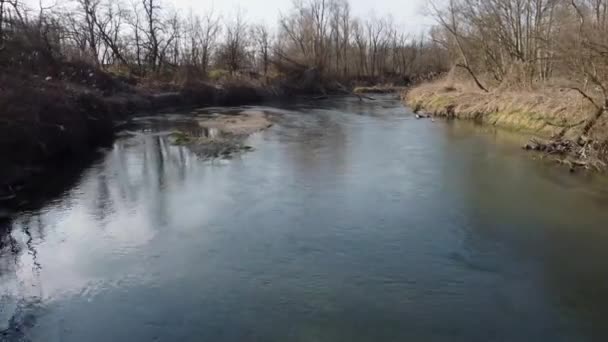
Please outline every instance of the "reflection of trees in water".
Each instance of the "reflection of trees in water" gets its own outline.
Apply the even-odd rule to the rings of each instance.
[[[18,337],[23,332],[22,328],[26,327],[33,323],[32,309],[40,303],[43,291],[40,273],[44,265],[39,257],[37,246],[45,237],[45,229],[48,225],[43,214],[37,211],[31,211],[14,218],[9,222],[5,222],[2,227],[4,234],[0,235],[0,286],[0,305],[4,305],[5,313],[13,313],[6,331],[0,331],[0,336]]]
[[[0,341],[29,341],[26,337],[26,332],[36,324],[37,317],[39,317],[43,310],[41,298],[28,298],[26,299],[22,299],[17,302],[10,318],[9,318],[4,330],[0,330]]]
[[[115,212],[131,208],[142,203],[146,203],[145,208],[154,224],[164,225],[168,222],[167,187],[182,184],[187,180],[187,164],[192,156],[184,147],[171,145],[167,136],[157,135],[142,135],[130,140],[117,141],[113,150],[106,159],[85,183],[85,200],[90,199],[89,208],[96,220],[102,225],[104,220]]]
[[[45,241],[47,228],[57,223],[58,213],[67,208],[82,208],[98,224],[81,227],[85,229],[97,229],[104,226],[110,216],[121,212],[127,216],[135,206],[142,206],[152,230],[169,225],[169,200],[167,196],[167,187],[181,185],[188,179],[188,165],[194,157],[186,148],[171,145],[167,136],[142,135],[132,139],[118,140],[111,151],[107,153],[104,160],[93,165],[90,169],[64,184],[60,191],[63,197],[57,204],[49,204],[50,197],[35,199],[41,206],[32,206],[30,211],[18,215],[11,220],[0,222],[0,284],[3,288],[0,292],[0,305],[12,315],[6,330],[0,332],[0,339],[19,340],[24,338],[23,332],[34,323],[42,307],[40,301],[43,295],[41,271],[44,267],[44,260],[39,259],[38,246]],[[80,180],[75,191],[65,191],[74,186],[76,180]],[[43,205],[49,206],[43,212],[39,208]]]
[[[29,328],[33,327],[41,309],[42,287],[40,272],[43,267],[39,259],[36,243],[44,237],[44,222],[41,214],[27,214],[12,222],[9,233],[2,237],[2,241],[0,253],[0,279],[3,289],[0,293],[0,304],[4,312],[2,318],[9,320],[1,322],[3,330],[0,330],[0,337],[10,341],[21,341],[25,338],[24,334]],[[31,278],[25,281],[19,279],[17,272],[24,274],[31,272]],[[23,268],[31,263],[31,270]],[[23,262],[26,256],[29,262]]]
[[[95,203],[94,209],[93,207],[94,217],[99,221],[103,221],[103,219],[107,214],[109,212],[113,211],[112,207],[113,203],[110,199],[110,195],[111,197],[107,176],[104,174],[100,174],[96,179],[97,187]]]
[[[36,277],[39,278],[40,272],[42,267],[38,259],[38,253],[35,244],[35,238],[32,232],[32,225],[36,225],[38,227],[37,232],[42,232],[42,225],[41,215],[36,215],[32,217],[26,217],[21,224],[23,234],[26,236],[25,244],[29,255],[31,256],[33,268],[33,271]],[[36,240],[43,241],[43,236],[36,236]]]
[[[43,173],[29,181],[28,187],[24,189],[22,195],[18,197],[14,203],[2,203],[17,212],[36,212],[40,210],[56,199],[61,198],[64,207],[72,207],[75,200],[68,191],[82,180],[84,174],[83,170],[91,166],[94,162],[100,158],[100,153],[94,152],[80,159],[69,162],[64,162],[49,166]],[[13,219],[0,220],[0,258],[4,259],[4,256],[8,254],[17,254],[21,251],[17,243],[11,233],[14,227]],[[42,235],[44,228],[39,226]]]
[[[76,178],[71,178],[55,193],[61,193],[64,197],[58,202],[49,203],[53,197],[35,198],[31,203],[40,203],[40,206],[30,206],[31,210],[16,216],[11,220],[0,222],[0,279],[12,282],[17,279],[17,272],[25,271],[24,267],[31,267],[31,280],[39,292],[42,288],[37,275],[44,266],[44,260],[41,260],[36,247],[45,241],[46,228],[57,223],[58,213],[65,209],[82,207],[98,224],[81,228],[95,229],[102,226],[109,216],[120,212],[129,216],[133,207],[142,205],[152,230],[169,224],[169,206],[167,195],[167,187],[183,184],[188,178],[188,162],[194,158],[186,148],[171,145],[166,136],[142,135],[135,138],[116,141],[113,150],[107,153],[104,160],[95,164],[85,172],[79,171]],[[32,287],[19,296],[30,299]],[[75,191],[65,191],[79,181]],[[43,205],[49,206],[43,211],[39,210]],[[51,175],[54,180],[59,180]]]
[[[178,178],[181,183],[184,183],[186,178],[186,158],[184,148],[178,148],[178,153],[176,157],[177,159],[175,163],[178,167]]]
[[[12,257],[5,260],[12,260],[16,267],[22,267],[31,263],[32,279],[36,281],[30,286],[34,287],[38,286],[40,277],[40,272],[43,267],[38,254],[37,245],[43,241],[45,237],[45,227],[51,226],[49,222],[45,222],[45,218],[44,214],[35,212],[23,215],[12,222],[12,229],[9,235],[12,244],[10,253]],[[26,252],[28,258],[28,262],[24,262],[22,252]]]
[[[0,235],[0,278],[10,273],[14,273],[16,266],[18,262],[18,256],[22,250],[22,246],[18,242],[11,233],[12,227],[11,222],[6,222],[0,226],[0,232],[3,232]]]
[[[166,146],[159,135],[152,140],[152,146],[155,153],[155,157],[152,161],[153,165],[146,165],[145,168],[152,171],[152,179],[156,182],[150,190],[151,200],[150,214],[153,215],[153,223],[163,226],[167,224],[167,220],[166,191],[165,191],[167,172],[165,164],[165,157],[167,153]]]

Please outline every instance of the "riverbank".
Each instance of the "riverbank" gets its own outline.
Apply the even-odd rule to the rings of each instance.
[[[85,159],[92,154],[96,148],[111,144],[117,131],[126,126],[134,115],[159,112],[172,109],[207,106],[229,106],[254,104],[280,95],[273,91],[251,82],[226,82],[213,84],[199,81],[191,81],[180,84],[165,82],[151,82],[129,79],[109,74],[88,66],[65,64],[57,72],[43,76],[22,71],[4,73],[0,79],[0,157],[0,205],[19,205],[19,194],[35,190],[40,185],[37,179],[44,178],[45,170],[78,158]]]
[[[133,116],[175,109],[214,106],[233,106],[257,104],[263,101],[284,99],[301,95],[308,96],[349,93],[343,86],[323,81],[319,72],[313,68],[269,81],[238,77],[225,79],[211,83],[187,77],[182,81],[144,79],[108,73],[86,64],[62,62],[55,68],[46,67],[35,71],[24,69],[2,69],[3,73],[0,80],[0,160],[3,166],[0,172],[0,205],[19,203],[19,194],[37,189],[40,185],[36,179],[44,178],[45,170],[53,166],[91,155],[95,149],[112,143],[115,133],[128,124]]]
[[[430,115],[454,119],[472,120],[480,124],[489,125],[530,134],[534,139],[525,148],[539,151],[556,156],[556,160],[571,167],[580,166],[597,169],[605,169],[608,162],[608,117],[603,116],[588,126],[595,112],[594,107],[576,91],[567,89],[551,89],[527,91],[518,91],[498,90],[486,92],[464,85],[447,84],[444,80],[417,86],[402,93],[402,100],[416,112],[423,112]]]

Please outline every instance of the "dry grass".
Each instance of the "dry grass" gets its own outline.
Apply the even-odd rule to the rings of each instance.
[[[569,137],[574,137],[581,132],[585,122],[594,111],[593,106],[575,91],[562,88],[550,88],[530,90],[495,90],[488,93],[483,92],[465,83],[454,83],[446,81],[440,81],[416,87],[403,94],[403,98],[411,107],[441,116],[447,116],[451,115],[457,118],[468,119],[505,128],[533,133],[540,136],[550,137],[563,131]],[[608,135],[607,122],[600,121],[590,133],[598,138],[604,138]]]

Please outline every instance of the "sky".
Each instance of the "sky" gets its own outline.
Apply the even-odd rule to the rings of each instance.
[[[249,22],[264,22],[269,25],[275,25],[280,13],[286,13],[292,7],[292,0],[161,0],[162,4],[172,6],[187,13],[191,9],[196,13],[202,14],[212,9],[224,16],[229,16],[240,8]],[[351,6],[352,14],[363,19],[372,15],[383,16],[389,13],[393,16],[395,23],[411,34],[420,34],[426,32],[435,21],[424,14],[428,0],[349,0]],[[43,5],[52,3],[59,4],[66,3],[70,0],[42,0]],[[40,0],[22,0],[31,6],[37,7]]]
[[[350,0],[351,8],[353,14],[359,17],[365,17],[374,14],[378,16],[382,16],[389,13],[394,17],[396,23],[400,25],[405,29],[413,33],[419,33],[428,31],[434,20],[423,15],[428,0]],[[197,13],[201,13],[212,8],[216,11],[226,15],[235,12],[238,7],[245,13],[245,17],[252,21],[263,21],[270,25],[275,24],[280,13],[285,13],[291,8],[292,0],[162,0],[166,3],[173,3],[176,7],[188,10],[191,8]]]

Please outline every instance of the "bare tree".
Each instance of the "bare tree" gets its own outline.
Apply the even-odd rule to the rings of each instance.
[[[78,5],[79,5],[83,15],[83,22],[82,29],[86,32],[87,42],[90,57],[95,63],[99,65],[99,52],[97,28],[96,18],[100,0],[78,0]]]
[[[378,55],[379,50],[383,33],[384,33],[385,27],[384,20],[375,18],[371,18],[365,22],[365,28],[370,49],[369,53],[369,57],[370,55],[368,71],[369,70],[372,77],[376,75]]]
[[[608,0],[571,0],[570,5],[574,10],[579,23],[576,35],[567,36],[561,48],[561,52],[564,56],[571,72],[570,76],[578,82],[579,86],[573,88],[591,103],[596,110],[587,122],[581,134],[586,135],[600,118],[608,109],[608,52]]]
[[[356,46],[358,53],[358,70],[357,74],[359,78],[368,72],[367,55],[368,43],[365,36],[363,25],[359,20],[353,21],[353,33]]]
[[[239,9],[232,20],[225,20],[225,40],[221,48],[219,59],[227,68],[231,75],[232,75],[243,67],[247,58],[248,38],[247,24],[244,19],[242,12]]]
[[[268,76],[268,72],[270,65],[270,52],[272,41],[272,37],[267,26],[263,24],[259,24],[252,27],[252,36],[255,42],[256,46],[257,53],[259,54],[262,68],[261,68],[264,76]]]
[[[479,78],[474,71],[471,65],[465,45],[463,35],[460,33],[458,24],[460,21],[457,17],[459,13],[458,8],[457,0],[449,0],[447,8],[445,11],[440,10],[433,2],[430,3],[433,9],[434,15],[437,20],[444,29],[450,33],[460,56],[460,60],[455,63],[455,66],[465,69],[471,76],[479,88],[485,92],[489,91],[481,82]]]
[[[125,56],[125,47],[121,40],[121,33],[123,29],[123,25],[127,16],[127,11],[122,6],[120,2],[110,0],[104,4],[103,9],[99,16],[94,16],[94,21],[98,31],[101,40],[104,44],[106,48],[106,53],[103,55],[107,55],[107,50],[111,51],[112,60],[103,59],[108,65],[118,61],[124,65],[129,65],[129,64]]]
[[[432,41],[413,45],[388,16],[363,20],[352,16],[348,0],[294,0],[292,9],[280,18],[277,30],[273,32],[265,25],[248,26],[241,12],[223,19],[211,11],[198,15],[192,12],[186,17],[157,0],[71,0],[74,6],[51,11],[44,9],[36,15],[33,11],[24,11],[20,0],[0,0],[0,44],[19,29],[23,37],[40,42],[49,58],[56,56],[67,59],[89,60],[102,68],[114,69],[117,65],[140,76],[161,75],[170,76],[171,72],[185,69],[192,70],[197,77],[206,77],[211,67],[226,69],[232,74],[252,66],[258,67],[257,72],[267,75],[281,63],[286,63],[296,70],[314,69],[322,78],[348,80],[357,78],[380,81],[387,78],[409,79],[406,74],[428,69],[421,65],[441,67],[441,63],[424,63],[422,56],[434,56],[423,51],[438,47]],[[473,2],[481,0],[453,0]],[[467,36],[467,41],[473,41],[472,36]],[[441,51],[451,51],[448,46]]]
[[[221,30],[220,17],[215,15],[213,11],[209,11],[201,20],[202,25],[200,33],[201,57],[201,64],[202,70],[204,75],[207,75],[208,69],[218,36]]]
[[[170,61],[173,67],[177,66],[178,60],[180,55],[179,42],[181,38],[181,20],[176,11],[167,21],[164,26],[166,34],[164,39],[159,42],[161,44],[158,53],[158,70],[159,70]],[[171,58],[167,57],[170,53]]]
[[[161,46],[160,35],[162,30],[161,26],[160,13],[159,13],[161,9],[159,4],[159,0],[142,0],[143,9],[145,14],[145,23],[146,29],[143,31],[146,36],[147,40],[145,44],[147,48],[147,61],[153,72],[157,72],[159,68],[160,46]]]

